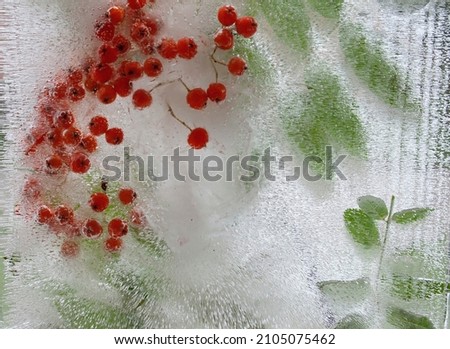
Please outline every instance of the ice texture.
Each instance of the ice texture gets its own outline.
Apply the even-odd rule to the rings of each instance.
[[[1,143],[0,256],[0,328],[53,328],[72,327],[105,328],[333,328],[337,326],[395,327],[393,305],[430,319],[436,328],[447,327],[449,205],[449,129],[448,105],[450,4],[443,0],[417,1],[343,0],[338,19],[323,17],[310,1],[232,1],[240,13],[256,15],[260,31],[244,49],[254,57],[245,76],[236,80],[219,67],[219,74],[229,88],[229,98],[218,106],[211,103],[204,112],[187,109],[183,85],[171,84],[154,91],[152,108],[136,111],[128,98],[105,107],[89,96],[76,109],[80,124],[87,124],[92,115],[107,114],[111,123],[124,129],[132,155],[170,155],[175,147],[187,154],[186,129],[169,116],[167,104],[190,125],[209,129],[211,141],[207,148],[197,153],[202,156],[262,155],[268,146],[276,156],[292,155],[296,166],[308,155],[286,128],[286,113],[300,117],[310,92],[310,77],[318,71],[336,78],[343,96],[364,129],[365,151],[351,153],[351,139],[333,138],[338,153],[351,154],[340,167],[348,180],[286,181],[280,177],[286,172],[274,166],[277,181],[262,179],[249,185],[241,182],[237,173],[231,182],[185,181],[170,180],[161,184],[131,179],[152,230],[145,230],[141,240],[126,236],[124,249],[117,258],[107,255],[95,242],[84,244],[79,258],[67,260],[59,254],[61,239],[14,211],[30,171],[22,154],[22,139],[31,125],[38,93],[56,73],[93,54],[99,42],[91,34],[96,19],[107,9],[109,1],[35,0],[3,1],[0,10],[0,126],[7,136]],[[182,78],[191,86],[207,86],[215,77],[208,55],[212,46],[212,36],[217,29],[216,13],[220,0],[156,1],[154,12],[166,21],[161,34],[177,38],[188,34],[199,40],[199,59],[167,64],[162,80]],[[367,249],[353,241],[344,224],[343,211],[358,207],[357,198],[368,194],[388,201],[395,194],[397,210],[423,206],[435,209],[425,220],[407,226],[391,224],[383,263],[379,271],[379,249]],[[351,63],[363,51],[345,51],[342,27],[351,26],[379,51],[386,64],[378,68],[394,67],[402,82],[390,88],[407,92],[409,101],[403,105],[389,102],[381,92],[384,70],[370,77]],[[70,175],[65,183],[49,182],[46,186],[55,188],[54,196],[72,205],[82,204],[81,213],[89,198],[93,183],[101,179],[100,164],[105,155],[123,155],[123,147],[107,147],[102,139],[100,151],[94,156],[91,177]],[[310,47],[300,49],[289,42],[296,36],[279,34],[290,30],[289,22],[270,17],[270,9],[285,6],[304,18]],[[339,133],[339,123],[323,121],[319,130]],[[430,284],[422,279],[442,284],[444,288],[424,297]],[[145,80],[135,83],[136,88],[153,85]],[[400,290],[411,279],[410,293]],[[381,235],[386,224],[377,222]]]

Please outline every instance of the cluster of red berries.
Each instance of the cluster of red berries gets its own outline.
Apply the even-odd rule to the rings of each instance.
[[[150,89],[134,89],[134,83],[145,77],[156,79],[164,72],[164,62],[178,59],[191,60],[197,56],[198,45],[192,37],[183,37],[177,40],[169,37],[158,37],[163,24],[161,20],[145,9],[153,4],[155,0],[127,0],[126,6],[112,5],[96,23],[94,32],[100,43],[95,58],[89,58],[84,63],[58,74],[50,86],[46,86],[39,96],[33,127],[26,140],[25,151],[27,162],[38,175],[28,179],[23,190],[23,206],[27,212],[32,211],[38,223],[48,225],[52,231],[67,238],[61,249],[62,254],[67,257],[77,255],[79,248],[77,241],[78,237],[95,238],[103,235],[103,226],[98,220],[84,217],[76,217],[75,210],[65,205],[51,207],[41,185],[51,179],[66,179],[69,174],[86,174],[91,168],[91,155],[99,149],[98,137],[103,137],[109,145],[118,145],[124,142],[124,132],[119,127],[110,127],[108,118],[102,115],[93,116],[89,122],[81,122],[75,111],[78,104],[91,94],[102,104],[111,104],[119,98],[130,98],[135,108],[140,110],[150,107],[153,102],[152,91],[170,82],[160,82]],[[201,88],[190,88],[179,78],[187,90],[186,102],[192,109],[201,110],[207,106],[208,100],[218,103],[224,101],[227,96],[226,86],[218,80],[217,63],[226,66],[232,75],[239,76],[243,74],[247,64],[241,57],[233,57],[226,63],[218,61],[215,56],[218,49],[227,50],[233,49],[235,33],[249,39],[257,30],[257,22],[251,17],[239,17],[234,7],[229,5],[220,7],[217,17],[223,27],[214,36],[215,49],[211,55],[217,79],[205,90]],[[105,249],[113,252],[121,249],[123,236],[128,233],[128,224],[142,225],[145,220],[139,209],[132,209],[128,222],[117,218],[108,222],[108,237],[105,241]],[[206,129],[200,127],[193,129],[175,115],[169,106],[169,113],[190,131],[187,138],[188,145],[195,149],[203,149],[209,141],[209,135]],[[94,213],[104,212],[109,206],[109,196],[105,193],[93,193],[89,204]],[[122,189],[117,196],[122,205],[131,205],[137,196],[132,189]],[[136,51],[140,52],[144,59],[136,60]]]

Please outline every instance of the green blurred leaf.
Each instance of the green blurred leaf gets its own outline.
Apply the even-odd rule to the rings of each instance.
[[[427,208],[412,208],[414,209],[409,209],[398,212],[393,215],[392,218],[393,221],[399,224],[407,224],[419,221],[425,219],[430,213],[434,211],[433,209]]]
[[[346,227],[348,231],[356,242],[365,246],[366,247],[372,247],[378,245],[380,241],[379,232],[374,220],[361,210],[355,209],[349,209],[344,212],[344,219]]]
[[[372,91],[387,103],[392,106],[400,108],[406,108],[410,109],[415,107],[410,98],[410,89],[402,78],[397,68],[391,63],[387,61],[379,45],[370,43],[365,36],[361,27],[351,25],[347,24],[341,28],[341,42],[347,61],[351,64],[359,78],[365,82]]]
[[[392,281],[392,293],[405,300],[409,301],[413,299],[430,299],[434,296],[439,295],[444,295],[450,292],[450,285],[446,282],[429,279],[408,277],[395,275]]]
[[[235,40],[235,45],[233,49],[233,55],[242,57],[246,60],[248,68],[248,74],[257,78],[270,81],[273,77],[273,70],[270,63],[262,51],[258,48],[253,39],[246,39],[238,36]]]
[[[342,7],[344,1],[342,0],[308,0],[309,4],[318,12],[324,17],[336,19],[339,18]]]
[[[350,314],[338,322],[338,323],[335,327],[335,329],[367,329],[369,328],[367,319],[366,319],[362,316],[358,314]]]
[[[388,209],[386,203],[382,199],[372,196],[365,196],[358,198],[357,202],[361,210],[371,217],[378,220],[384,220],[388,215]]]
[[[275,33],[285,44],[294,49],[305,54],[305,53],[309,52],[311,46],[309,33],[310,29],[310,22],[305,10],[303,2],[296,0],[253,0],[251,2],[252,6],[258,8],[264,15]]]
[[[337,280],[323,281],[318,283],[317,285],[322,292],[336,300],[339,298],[346,298],[351,297],[352,299],[359,298],[366,298],[370,290],[370,281],[366,278],[362,278],[354,280]]]
[[[315,163],[313,170],[320,174],[325,174],[326,151],[325,147],[329,145],[344,148],[351,156],[366,157],[366,136],[362,125],[354,109],[352,102],[343,90],[337,76],[325,70],[318,70],[310,74],[306,82],[309,91],[303,95],[291,95],[283,104],[282,114],[285,118],[288,135],[293,142],[305,156],[314,156],[323,160],[321,164]]]
[[[392,307],[387,310],[387,318],[388,322],[397,328],[402,329],[433,329],[435,328],[431,320],[424,316],[420,315],[404,310],[400,308]]]
[[[131,311],[128,313],[118,307],[84,298],[80,298],[71,292],[65,294],[55,300],[55,306],[60,315],[68,328],[75,329],[127,329],[140,328],[141,324]]]

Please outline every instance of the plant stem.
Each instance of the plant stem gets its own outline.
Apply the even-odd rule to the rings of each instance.
[[[376,280],[376,287],[375,289],[377,301],[377,305],[379,305],[378,292],[380,283],[380,279],[382,270],[383,263],[385,255],[386,247],[388,239],[389,229],[391,224],[395,201],[395,196],[392,196],[391,199],[390,207],[387,219],[386,220],[386,227],[384,236],[383,241],[381,247],[381,251],[379,260],[378,264],[378,268]]]

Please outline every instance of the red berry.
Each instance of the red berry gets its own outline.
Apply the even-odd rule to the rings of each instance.
[[[98,144],[96,139],[93,135],[89,134],[88,134],[81,139],[80,147],[89,153],[92,153],[96,151],[98,147]]]
[[[141,19],[145,24],[149,30],[151,35],[155,35],[158,33],[160,25],[159,24],[157,19],[148,17],[146,17]]]
[[[106,84],[99,88],[99,89],[96,94],[98,99],[104,104],[109,104],[113,103],[116,99],[117,98],[117,94],[113,86]]]
[[[114,70],[113,69],[110,65],[101,63],[93,67],[93,68],[90,73],[90,77],[96,82],[100,84],[103,84],[107,82],[112,78],[114,74]]]
[[[208,97],[211,101],[219,103],[220,102],[226,99],[227,93],[226,86],[221,83],[213,83],[209,85],[207,92]]]
[[[138,43],[147,38],[151,35],[150,30],[146,24],[140,20],[138,18],[132,25],[130,31],[130,35],[133,40]]]
[[[131,48],[131,44],[129,40],[125,37],[122,35],[118,35],[113,39],[112,44],[116,49],[119,54],[123,54],[127,52]]]
[[[49,157],[45,160],[48,173],[53,174],[57,173],[60,170],[63,165],[63,161],[61,157],[55,154]]]
[[[122,247],[123,243],[121,239],[114,238],[110,238],[105,241],[105,249],[109,252],[115,252],[119,251]]]
[[[136,192],[132,189],[128,188],[124,188],[120,190],[118,196],[122,204],[127,205],[133,203],[137,196]]]
[[[188,144],[194,149],[200,149],[205,148],[209,140],[209,136],[207,131],[203,128],[197,128],[193,130],[192,130],[188,138]]]
[[[117,49],[114,45],[115,44],[110,44],[104,43],[106,44],[101,45],[98,52],[99,54],[100,60],[103,64],[114,63],[118,58],[119,53]]]
[[[101,86],[101,84],[95,81],[90,77],[87,77],[84,84],[86,90],[93,93],[96,93]]]
[[[133,227],[140,228],[144,228],[147,223],[147,221],[145,216],[143,212],[139,209],[133,208],[130,213],[130,223]]]
[[[100,136],[104,134],[108,129],[108,120],[103,116],[94,116],[96,117],[92,118],[89,124],[89,129],[91,133],[95,136]]]
[[[72,240],[68,240],[64,242],[61,247],[61,253],[63,257],[68,258],[73,258],[79,255],[80,249],[79,244],[76,242]]]
[[[176,58],[178,54],[177,42],[173,39],[169,38],[163,38],[157,48],[158,52],[162,57],[166,59],[171,60]]]
[[[155,41],[153,37],[149,37],[142,40],[138,43],[140,49],[143,54],[148,55],[154,54],[155,50],[154,47],[154,43]]]
[[[194,40],[191,38],[186,37],[178,40],[177,46],[178,54],[181,58],[188,59],[188,60],[193,58],[196,56],[198,47]]]
[[[105,22],[96,24],[95,33],[98,38],[103,41],[110,41],[113,39],[115,32],[115,27],[111,22],[107,21]]]
[[[71,146],[76,146],[80,144],[81,140],[82,133],[79,129],[74,127],[70,127],[63,132],[63,139],[65,144]]]
[[[227,5],[219,8],[218,13],[218,19],[220,23],[224,26],[232,26],[236,21],[238,16],[236,10],[233,6],[229,5]]]
[[[253,17],[245,16],[247,17],[241,17],[236,20],[236,30],[238,34],[239,34],[245,38],[249,38],[253,36],[256,32],[258,27],[258,25],[256,21]]]
[[[223,28],[225,29],[220,29],[216,34],[214,38],[215,43],[218,48],[225,50],[228,50],[234,47],[234,38],[232,33],[230,30]]]
[[[64,225],[68,225],[73,223],[74,219],[74,213],[72,209],[64,205],[59,205],[55,210],[54,214],[59,224]]]
[[[71,158],[71,162],[70,167],[73,172],[79,174],[84,174],[89,171],[91,164],[89,159],[85,154],[81,153],[74,153]]]
[[[118,145],[122,143],[124,138],[124,134],[122,130],[119,128],[110,128],[112,129],[108,129],[105,135],[106,142],[113,145]]]
[[[128,77],[120,77],[113,82],[113,86],[118,95],[122,97],[126,97],[129,96],[132,92],[133,88],[133,84]]]
[[[107,14],[107,15],[109,19],[112,24],[117,25],[124,21],[125,15],[125,9],[121,7],[117,6],[112,6],[114,7],[109,8]]]
[[[135,107],[139,109],[143,109],[148,107],[152,104],[152,100],[153,100],[151,95],[148,91],[141,89],[134,91],[133,98],[133,103]]]
[[[96,238],[103,234],[103,228],[101,224],[97,221],[93,219],[89,219],[84,222],[81,231],[82,229],[82,234],[88,238]]]
[[[66,129],[70,127],[74,124],[74,116],[72,112],[68,111],[63,111],[57,115],[55,122],[55,126],[62,129]]]
[[[186,98],[187,102],[191,107],[192,108],[197,110],[201,110],[205,108],[207,104],[208,97],[207,92],[200,88],[196,88],[189,91]]]
[[[245,70],[247,69],[247,65],[245,60],[239,57],[234,57],[229,61],[228,65],[228,69],[231,74],[236,76],[240,76],[244,74]]]
[[[84,88],[80,85],[74,85],[70,87],[69,86],[68,95],[69,99],[73,102],[77,102],[81,100],[85,97],[85,92]]]
[[[143,69],[142,65],[138,62],[134,61],[123,61],[119,69],[119,74],[122,76],[126,77],[131,80],[136,80],[142,77],[143,73]]]
[[[144,7],[145,6],[147,1],[145,0],[128,0],[128,5],[131,9],[136,10],[138,10]]]
[[[91,195],[89,202],[90,207],[96,212],[102,212],[106,210],[108,208],[109,204],[109,199],[107,195],[103,193],[95,193]]]
[[[61,100],[65,98],[67,94],[67,85],[66,83],[60,82],[61,83],[56,83],[52,90],[52,97],[53,97],[57,100]]]
[[[124,221],[120,219],[116,218],[116,219],[111,220],[109,224],[108,225],[108,232],[110,236],[110,237],[117,238],[123,237],[123,236],[127,235],[128,231],[128,224]]]
[[[56,149],[60,148],[64,146],[64,143],[63,130],[59,128],[56,128],[56,129],[49,131],[46,136],[51,146]]]
[[[68,79],[70,83],[76,85],[81,83],[83,79],[83,71],[80,69],[76,69],[70,68],[68,72]]]
[[[152,57],[147,59],[144,63],[144,71],[147,76],[152,77],[157,77],[161,74],[163,70],[163,66],[160,60]]]
[[[37,214],[37,219],[38,223],[43,224],[47,224],[53,219],[54,215],[54,214],[50,208],[44,205],[40,207],[39,208]]]

